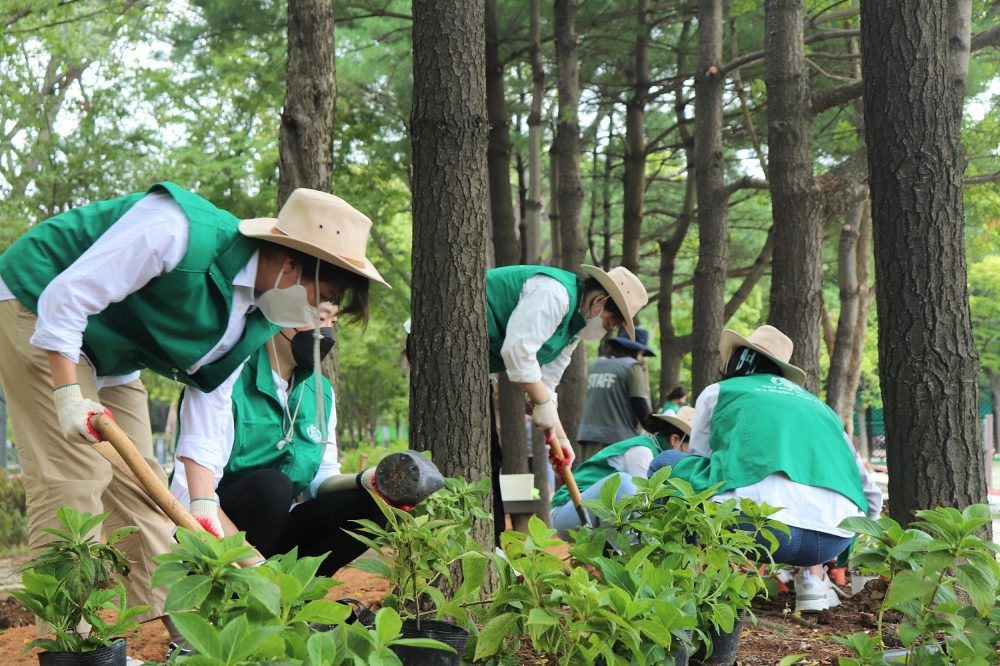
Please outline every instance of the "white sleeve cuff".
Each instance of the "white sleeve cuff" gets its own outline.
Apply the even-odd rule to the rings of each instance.
[[[80,331],[69,330],[47,326],[43,328],[37,326],[28,343],[41,350],[57,352],[75,364],[79,362],[83,336]]]
[[[218,443],[208,439],[192,436],[185,436],[181,434],[175,454],[175,459],[187,458],[201,466],[211,470],[215,474],[216,484],[221,480],[226,461],[222,461],[223,453]]]

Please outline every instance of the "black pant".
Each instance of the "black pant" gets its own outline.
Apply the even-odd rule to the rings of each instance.
[[[491,480],[493,496],[495,546],[500,547],[500,535],[506,530],[506,518],[500,490],[500,478],[503,457],[493,400],[492,392],[495,384],[491,382],[490,416],[491,432]]]
[[[388,522],[371,494],[362,488],[331,492],[299,504],[289,511],[293,501],[293,486],[288,476],[278,470],[262,469],[250,473],[218,489],[221,508],[239,529],[247,533],[247,541],[266,557],[286,553],[298,546],[298,556],[317,556],[330,553],[319,568],[318,575],[331,576],[366,551],[368,547],[348,534],[344,530],[356,531],[359,527],[353,520],[368,519],[382,526]]]

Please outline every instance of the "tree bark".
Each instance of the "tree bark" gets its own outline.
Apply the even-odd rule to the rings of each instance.
[[[724,304],[728,251],[727,201],[724,179],[725,166],[722,148],[722,107],[725,77],[721,74],[723,21],[722,0],[699,0],[698,17],[698,55],[695,78],[695,166],[699,236],[698,262],[694,272],[694,304],[692,322],[693,351],[692,368],[692,402],[705,387],[716,380],[720,364],[718,345],[724,323]]]
[[[330,192],[332,187],[332,149],[336,88],[334,46],[334,10],[332,0],[288,0],[288,39],[286,73],[286,93],[279,131],[279,209],[294,189],[301,187]]]
[[[579,274],[586,250],[581,225],[581,211],[584,191],[581,183],[578,110],[580,93],[579,76],[579,45],[575,25],[577,0],[555,0],[554,27],[557,64],[558,110],[555,143],[558,147],[558,185],[555,196],[558,200],[561,268]],[[560,419],[574,446],[586,395],[586,352],[583,345],[578,345],[558,387]]]
[[[486,259],[486,222],[488,194],[486,159],[488,135],[485,86],[484,5],[456,0],[415,0],[413,7],[413,97],[410,120],[413,168],[413,266],[410,401],[410,440],[412,449],[432,451],[436,463],[446,476],[462,476],[473,481],[490,477],[490,440],[485,283]],[[493,530],[490,521],[473,522],[473,536],[486,550],[493,549]],[[493,506],[489,495],[484,506]]]
[[[628,82],[633,92],[626,106],[626,128],[623,184],[624,188],[623,213],[622,265],[636,275],[639,271],[639,249],[641,238],[645,190],[646,143],[644,133],[645,108],[650,87],[648,51],[649,37],[649,0],[636,0],[637,21],[633,63],[628,69]]]
[[[892,518],[909,523],[916,510],[944,506],[960,508],[987,500],[977,400],[978,358],[971,330],[967,290],[961,169],[961,140],[949,64],[949,19],[946,4],[929,0],[910,0],[904,3],[864,2],[861,6],[862,61],[877,282],[882,293],[893,297],[878,299],[879,335],[879,369],[884,407]]]
[[[515,228],[512,192],[510,180],[510,154],[512,146],[509,133],[510,119],[506,100],[502,61],[499,56],[499,44],[497,0],[485,0],[486,70],[486,94],[489,125],[489,140],[487,154],[495,263],[497,267],[518,264],[520,257],[520,247]]]
[[[532,79],[532,99],[528,118],[529,152],[528,164],[529,178],[528,196],[526,206],[524,247],[525,247],[525,264],[538,264],[541,259],[541,150],[542,120],[541,113],[544,94],[544,72],[541,57],[540,14],[540,0],[530,0],[530,31],[529,36]]]
[[[876,291],[870,283],[872,252],[872,236],[870,200],[866,198],[860,223],[860,231],[856,249],[859,303],[854,334],[851,344],[852,349],[845,394],[853,405],[856,401],[856,396],[860,386],[869,312],[874,302]],[[846,423],[848,434],[853,434],[853,418]]]
[[[326,192],[332,192],[334,124],[337,88],[336,83],[334,40],[334,9],[332,0],[289,0],[286,77],[286,93],[279,132],[279,165],[278,210],[295,189],[301,187]],[[335,344],[331,352],[321,365],[322,374],[331,382],[335,397],[339,390],[339,345]],[[334,322],[333,332],[335,343],[338,338],[338,327]]]
[[[993,410],[993,433],[994,451],[1000,450],[1000,373],[995,373],[988,369],[983,369],[990,384],[991,392],[991,402]],[[991,474],[993,469],[987,469],[985,474]]]
[[[696,191],[693,164],[688,172],[683,209],[676,228],[669,238],[660,243],[660,297],[657,303],[657,310],[660,329],[660,360],[659,395],[665,395],[679,384],[679,380],[681,365],[688,350],[679,344],[672,320],[672,304],[673,282],[677,255],[693,219]]]
[[[857,272],[857,244],[860,234],[860,227],[865,205],[863,200],[852,205],[848,210],[838,246],[838,282],[840,297],[840,307],[834,347],[831,355],[827,381],[827,404],[838,414],[845,425],[853,420],[854,398],[847,393],[849,367],[853,352],[854,329],[857,325],[861,294]]]
[[[806,371],[806,389],[818,394],[820,379],[819,365],[822,309],[822,255],[823,221],[820,214],[820,193],[813,175],[813,119],[804,50],[803,31],[804,0],[765,0],[765,78],[768,101],[769,180],[771,188],[774,246],[768,322],[786,334],[795,343],[791,362]]]

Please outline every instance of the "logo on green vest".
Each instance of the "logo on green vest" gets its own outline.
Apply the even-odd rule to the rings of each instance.
[[[771,383],[780,387],[791,390],[794,392],[798,392],[802,389],[799,385],[783,377],[777,376],[771,376]]]
[[[306,433],[314,442],[319,443],[322,437],[321,433],[315,424],[310,424],[306,430]]]

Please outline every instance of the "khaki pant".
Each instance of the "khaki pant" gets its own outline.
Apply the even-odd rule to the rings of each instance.
[[[96,515],[106,511],[111,513],[102,526],[106,535],[121,526],[136,525],[140,531],[118,542],[116,546],[126,552],[132,562],[129,590],[129,605],[152,605],[152,611],[137,617],[140,622],[162,616],[167,589],[150,589],[150,579],[157,565],[151,558],[170,549],[173,525],[148,497],[87,444],[67,441],[61,434],[52,396],[53,389],[46,353],[28,344],[38,318],[16,300],[0,301],[0,382],[3,386],[11,418],[26,491],[29,543],[32,554],[37,554],[53,537],[42,529],[60,526],[55,512],[63,505]],[[96,390],[93,369],[82,355],[77,371],[81,390],[85,397],[99,402],[110,409],[119,426],[129,435],[139,451],[166,482],[166,478],[154,457],[146,392],[138,379],[123,385]],[[101,527],[91,536],[98,537]]]

